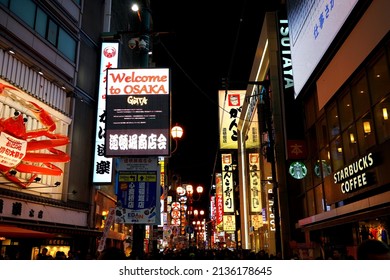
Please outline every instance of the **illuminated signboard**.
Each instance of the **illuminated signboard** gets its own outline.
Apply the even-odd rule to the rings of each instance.
[[[237,90],[225,92],[224,90],[219,90],[219,106],[220,140],[220,149],[238,149],[238,125],[240,118],[241,113],[245,98],[246,90]],[[245,144],[247,148],[259,147],[259,137],[258,128],[257,124],[258,118],[257,114],[253,115],[252,123],[254,123],[249,129]]]
[[[288,20],[290,37],[292,64],[295,94],[296,98],[331,44],[358,1],[358,0],[341,1],[329,0],[288,0],[287,4]]]
[[[106,158],[104,154],[105,149],[104,145],[105,141],[106,117],[106,72],[108,68],[116,68],[118,61],[118,43],[102,43],[101,63],[100,67],[99,90],[98,99],[97,118],[96,129],[94,161],[93,180],[94,183],[111,183],[112,179],[112,158]]]
[[[107,93],[106,110],[107,114],[106,127],[105,155],[111,157],[149,155],[160,156],[166,156],[170,154],[170,94],[169,69],[150,69],[108,69],[107,74]]]
[[[232,154],[222,154],[222,181],[223,203],[223,213],[234,213],[234,190],[233,177]]]

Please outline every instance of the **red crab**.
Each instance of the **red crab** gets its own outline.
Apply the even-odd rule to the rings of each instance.
[[[23,188],[27,188],[39,174],[45,175],[58,176],[64,172],[58,167],[51,162],[69,162],[70,156],[54,147],[66,145],[70,142],[68,136],[52,133],[56,130],[56,125],[49,113],[35,103],[17,98],[11,93],[6,91],[15,90],[19,89],[9,86],[0,83],[0,95],[5,95],[10,97],[19,102],[34,113],[37,118],[42,124],[43,128],[30,131],[26,131],[25,120],[20,112],[15,112],[15,116],[6,119],[0,118],[0,172],[10,181],[17,184]],[[16,171],[31,174],[30,178],[23,182],[15,176]],[[46,150],[51,153],[40,153],[39,150]],[[40,140],[35,139],[45,137],[48,139]]]

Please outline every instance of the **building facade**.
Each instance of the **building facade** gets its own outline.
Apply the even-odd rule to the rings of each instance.
[[[103,29],[104,5],[93,1],[34,1],[2,0],[0,4],[1,21],[0,26],[0,46],[1,112],[2,134],[7,140],[3,141],[0,190],[0,217],[1,257],[7,258],[35,259],[43,247],[47,247],[53,257],[57,251],[75,251],[84,257],[88,254],[93,255],[97,237],[101,236],[101,231],[96,229],[94,212],[95,189],[92,185],[91,174],[93,138],[96,104],[98,65],[100,53],[100,36]],[[19,116],[19,129],[8,126]],[[15,142],[19,144],[11,150],[4,148]],[[22,124],[24,118],[25,128]]]

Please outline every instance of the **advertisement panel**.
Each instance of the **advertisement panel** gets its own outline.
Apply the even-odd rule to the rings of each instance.
[[[116,209],[116,223],[147,224],[160,224],[160,210],[159,206],[160,202],[160,188],[158,185],[159,179],[156,171],[120,171],[118,175],[118,184],[117,197],[120,204]]]
[[[108,69],[106,78],[107,82],[106,135],[105,155],[109,157],[132,156],[152,155],[157,156],[168,156],[170,153],[170,98],[169,75],[169,69]]]
[[[249,174],[250,196],[250,206],[251,212],[256,213],[258,213],[262,211],[261,195],[261,191],[260,168],[260,162],[259,157],[260,157],[259,153],[250,153],[249,156]]]
[[[333,41],[355,6],[359,0],[340,1],[328,0],[329,1],[317,0],[289,0],[287,2],[288,24],[290,37],[291,47],[292,67],[294,75],[294,81],[295,97],[297,97],[318,64]]]
[[[234,213],[234,190],[232,166],[232,154],[222,154],[222,181],[223,203],[223,212],[226,213]]]
[[[237,130],[240,117],[245,98],[246,90],[239,90],[229,91],[219,90],[219,107],[220,141],[220,149],[238,149],[238,132]],[[248,132],[247,138],[245,139],[246,143],[245,144],[247,148],[258,147],[260,139],[259,140],[258,126],[253,124]],[[258,119],[257,115],[255,115],[252,121],[256,124]]]
[[[223,220],[223,200],[222,181],[222,174],[220,173],[216,173],[215,175],[216,193],[215,200],[216,214],[215,212],[216,218],[216,225],[217,227],[222,224]]]
[[[106,42],[102,43],[101,60],[100,70],[99,87],[98,100],[97,117],[96,130],[93,175],[93,183],[112,183],[112,158],[108,158],[104,156],[105,146],[106,112],[106,71],[110,68],[116,68],[118,63],[118,53],[119,43],[111,43]]]

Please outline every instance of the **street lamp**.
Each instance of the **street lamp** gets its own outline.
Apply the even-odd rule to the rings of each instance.
[[[182,127],[176,124],[171,130],[171,135],[173,139],[175,142],[175,149],[170,153],[172,154],[177,151],[178,145],[178,139],[179,141],[182,137],[184,132]]]
[[[203,192],[203,187],[199,185],[196,189],[195,193],[192,184],[189,184],[185,185],[185,186],[185,190],[187,195],[188,201],[187,215],[188,219],[188,226],[192,229],[188,232],[189,236],[189,246],[191,246],[191,238],[193,231],[194,227],[193,229],[191,222],[191,217],[195,217],[199,214],[198,210],[193,210],[193,201],[199,201]],[[198,197],[194,199],[194,192],[197,196]],[[200,211],[200,212],[204,214],[203,210]]]

